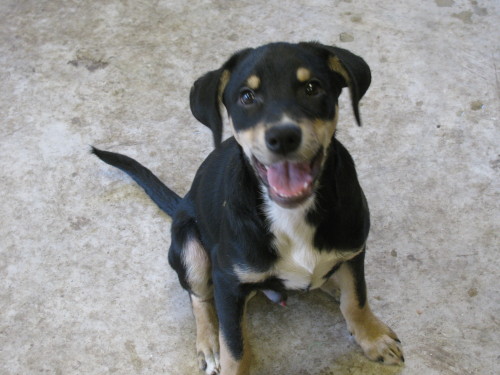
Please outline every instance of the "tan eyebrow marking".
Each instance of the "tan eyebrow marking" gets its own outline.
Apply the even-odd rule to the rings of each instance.
[[[310,79],[311,77],[311,73],[309,69],[303,67],[299,67],[301,68],[298,68],[296,73],[297,77],[297,78],[300,82],[304,82]]]
[[[251,75],[247,80],[247,86],[252,89],[255,90],[259,88],[261,82],[259,77],[255,75]]]

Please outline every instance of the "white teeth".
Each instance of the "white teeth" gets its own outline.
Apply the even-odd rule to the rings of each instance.
[[[286,199],[293,198],[301,197],[306,191],[309,188],[310,184],[306,182],[307,183],[304,183],[303,189],[298,192],[298,193],[290,195],[282,194],[277,191],[274,187],[271,187],[274,192],[279,196]]]

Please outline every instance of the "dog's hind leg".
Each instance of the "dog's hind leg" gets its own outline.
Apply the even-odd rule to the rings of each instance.
[[[201,370],[210,375],[219,374],[220,370],[218,329],[218,323],[213,300],[213,288],[211,278],[211,264],[207,253],[200,242],[194,220],[183,220],[180,224],[177,220],[172,227],[172,242],[169,253],[169,261],[171,265],[177,272],[181,284],[189,293],[196,324],[196,345],[199,366]]]
[[[192,238],[187,240],[184,249],[184,260],[187,270],[187,278],[192,290],[190,294],[197,333],[196,344],[200,369],[204,370],[207,374],[214,375],[220,372],[219,355],[218,323],[213,298],[213,288],[211,284],[211,265],[207,254],[197,238]]]

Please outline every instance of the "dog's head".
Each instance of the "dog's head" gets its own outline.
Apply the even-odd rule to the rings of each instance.
[[[209,72],[195,82],[190,95],[191,110],[197,119],[212,130],[216,148],[220,144],[222,136],[222,118],[220,112],[221,104],[225,106],[234,135],[261,181],[267,189],[270,198],[283,207],[294,207],[308,199],[313,193],[316,182],[325,160],[326,154],[335,132],[338,116],[338,99],[343,87],[349,87],[355,118],[360,126],[359,101],[369,87],[371,79],[370,69],[363,59],[344,49],[322,45],[318,43],[301,43],[297,44],[273,43],[254,49],[245,49],[233,55],[220,69]]]

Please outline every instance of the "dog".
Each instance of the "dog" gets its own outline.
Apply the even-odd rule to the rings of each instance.
[[[393,331],[373,314],[369,306],[364,275],[365,248],[370,224],[368,204],[357,178],[354,162],[347,150],[335,137],[339,110],[338,99],[343,88],[348,88],[356,121],[361,126],[359,103],[371,83],[371,71],[362,58],[344,49],[313,42],[297,43],[274,43],[242,50],[231,56],[219,69],[208,72],[195,82],[190,93],[190,107],[195,118],[211,129],[215,148],[200,166],[188,193],[182,198],[163,184],[153,173],[136,161],[126,156],[93,148],[92,152],[105,162],[125,171],[139,184],[159,207],[173,218],[168,262],[177,273],[181,285],[189,294],[196,323],[196,345],[200,369],[207,374],[246,375],[250,372],[251,350],[246,334],[245,319],[246,301],[260,290],[274,302],[285,305],[288,290],[307,291],[320,288],[331,294],[336,286],[340,291],[340,309],[352,334],[368,358],[388,364],[402,364],[404,360],[401,342]],[[224,106],[233,136],[222,142]]]

